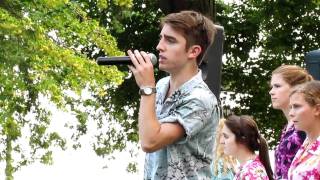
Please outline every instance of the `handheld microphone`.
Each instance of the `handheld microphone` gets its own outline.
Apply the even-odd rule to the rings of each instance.
[[[132,63],[132,62],[129,56],[118,56],[116,57],[98,57],[97,60],[97,64],[100,65],[131,65]],[[157,61],[157,57],[153,54],[151,53],[147,54],[149,55],[151,62],[154,65],[156,65]]]

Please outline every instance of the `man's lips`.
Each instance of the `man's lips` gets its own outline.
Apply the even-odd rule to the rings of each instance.
[[[159,55],[159,62],[166,60],[166,57],[162,55]]]

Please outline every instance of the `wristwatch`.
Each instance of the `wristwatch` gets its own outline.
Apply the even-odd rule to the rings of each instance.
[[[141,89],[140,87],[139,94],[142,95],[147,95],[147,96],[152,94],[155,93],[156,93],[156,88],[154,87],[142,87]]]

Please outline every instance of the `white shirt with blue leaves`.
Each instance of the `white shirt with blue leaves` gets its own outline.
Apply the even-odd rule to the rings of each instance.
[[[185,83],[169,97],[165,99],[169,86],[170,77],[166,77],[162,79],[157,83],[156,108],[156,113],[160,123],[167,123],[178,122],[184,129],[186,134],[184,138],[155,152],[146,154],[144,178],[146,180],[175,180],[202,180],[211,179],[213,175],[210,166],[213,160],[213,151],[215,136],[215,130],[219,120],[219,109],[217,100],[215,96],[210,90],[204,81],[202,80],[201,71],[199,71],[194,77]]]

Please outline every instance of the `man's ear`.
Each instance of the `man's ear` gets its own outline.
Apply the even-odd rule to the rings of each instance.
[[[202,51],[202,49],[200,45],[193,45],[189,48],[188,52],[189,54],[189,58],[192,59],[197,59],[197,58]]]

